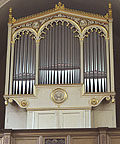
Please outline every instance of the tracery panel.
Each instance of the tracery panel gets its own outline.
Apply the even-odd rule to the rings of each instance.
[[[48,25],[47,28],[44,29],[44,39],[43,39],[40,40],[39,54],[39,84],[67,84],[80,83],[80,43],[77,32],[75,27],[72,26],[72,24],[65,22],[57,21],[59,22],[53,22],[53,23]]]
[[[107,90],[107,72],[106,63],[107,65],[106,58],[106,44],[105,37],[99,31],[99,29],[93,29],[91,33],[91,31],[87,32],[89,33],[84,39],[84,76],[85,92],[106,92]]]
[[[20,32],[20,33],[17,37],[15,42],[14,51],[14,63],[13,86],[13,94],[33,94],[33,88],[35,80],[35,61],[36,51],[35,40],[32,34],[28,31],[23,31],[25,32]]]

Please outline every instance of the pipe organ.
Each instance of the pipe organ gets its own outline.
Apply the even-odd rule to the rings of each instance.
[[[101,35],[100,35],[98,30],[93,29],[93,30],[86,38],[85,36],[84,43],[84,77],[85,91],[88,92],[106,92],[107,90],[107,75],[106,62],[107,64],[106,57],[106,48],[105,37]]]
[[[61,22],[61,20],[56,22],[55,21],[52,25],[48,25],[48,30],[44,30],[45,34],[44,33],[44,38],[40,40],[39,51],[39,84],[75,84],[80,83],[80,45],[79,38],[75,36],[77,36],[76,32],[73,32],[77,29],[75,28],[73,28],[72,24],[70,24],[64,21]]]
[[[14,46],[14,58],[13,65],[14,63],[13,72],[13,78],[12,83],[13,87],[12,90],[12,94],[33,94],[33,88],[35,80],[35,57],[36,53],[35,44],[35,40],[34,38],[29,31],[23,31],[25,32],[21,32],[20,35],[16,37],[16,40]]]
[[[114,70],[112,27],[112,9],[110,3],[108,12],[105,16],[68,9],[60,1],[54,9],[20,19],[15,19],[12,15],[12,11],[11,7],[9,12],[8,35],[8,39],[6,63],[6,69],[5,92],[4,96],[6,107],[6,120],[5,127],[14,129],[19,128],[30,128],[34,129],[49,128],[81,128],[106,126],[111,127],[116,127],[115,108]],[[18,124],[14,125],[14,121],[18,121]],[[109,119],[109,122],[106,120]]]

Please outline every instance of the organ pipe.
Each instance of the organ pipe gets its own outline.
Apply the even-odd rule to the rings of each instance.
[[[35,80],[35,63],[36,51],[35,40],[31,37],[30,36],[28,32],[25,32],[25,34],[22,33],[20,38],[15,41],[14,54],[14,61],[13,78],[13,84],[12,93],[15,94],[32,94],[33,92],[33,88]]]
[[[89,36],[84,38],[84,77],[85,91],[88,92],[106,92],[107,90],[107,78],[106,55],[106,43],[105,38],[98,33],[94,30],[88,35]]]
[[[53,27],[52,28],[50,24],[49,26],[49,30],[45,30],[46,34],[45,37],[46,38],[41,40],[39,48],[39,56],[40,54],[39,61],[39,84],[67,84],[80,83],[80,47],[79,38],[75,38],[75,34],[73,32],[72,25],[67,25],[67,23],[66,22],[62,23],[60,22],[56,22],[58,23],[53,23]]]
[[[77,33],[73,32],[77,30],[71,25],[66,22],[63,23],[59,21],[60,22],[55,22],[51,25],[48,25],[48,29],[44,29],[44,38],[39,41],[35,41],[29,34],[29,32],[21,33],[21,37],[15,41],[15,51],[13,51],[14,55],[13,83],[10,89],[11,89],[10,93],[17,94],[33,94],[33,88],[35,81],[35,73],[36,75],[36,84],[66,84],[83,83],[84,78],[85,90],[87,92],[106,92],[107,88],[107,82],[108,78],[107,74],[106,55],[106,41],[104,37],[94,30],[88,36],[81,40],[77,37]],[[82,75],[84,72],[84,76]]]

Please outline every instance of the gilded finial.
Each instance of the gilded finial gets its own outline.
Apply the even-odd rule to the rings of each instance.
[[[10,8],[9,11],[9,23],[13,22],[12,21],[12,8]]]
[[[55,10],[62,9],[64,9],[64,3],[63,5],[60,1],[57,6],[57,3],[55,6]]]
[[[109,11],[108,9],[109,18],[112,18],[112,6],[110,2],[109,5]]]
[[[10,8],[9,11],[9,23],[13,23],[17,20],[12,16],[12,8]]]
[[[111,3],[109,3],[109,9],[111,9]]]

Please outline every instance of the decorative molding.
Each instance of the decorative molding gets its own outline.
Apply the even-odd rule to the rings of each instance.
[[[68,23],[65,25],[68,26],[71,24],[73,29],[73,27],[76,29],[74,33],[78,33],[76,34],[78,38],[79,37],[81,36],[81,30],[78,24],[72,20],[65,17],[61,18],[63,17],[57,17],[59,18],[54,18],[47,21],[41,26],[38,32],[39,39],[42,39],[40,38],[44,36],[41,36],[47,34],[45,33],[45,29],[49,30],[48,25],[52,25],[50,26],[53,27],[53,23],[55,23],[57,26],[59,21],[60,22],[61,22],[63,26],[64,22]]]
[[[16,19],[12,16],[12,8],[10,8],[9,11],[9,22],[10,24],[15,23]]]
[[[57,3],[55,6],[55,10],[64,10],[65,9],[64,4],[63,5],[60,1],[57,6]]]
[[[12,36],[12,41],[16,41],[18,39],[23,35],[25,34],[28,35],[29,34],[31,38],[36,40],[37,38],[37,34],[35,30],[31,28],[20,28],[22,29],[18,29]]]
[[[109,19],[112,19],[112,6],[110,2],[109,4],[109,8],[108,13]]]
[[[97,14],[89,13],[77,10],[69,9],[64,7],[64,3],[63,5],[60,1],[57,6],[57,4],[54,6],[56,7],[47,11],[42,12],[37,14],[35,14],[25,17],[18,19],[15,21],[13,22],[15,23],[19,23],[23,21],[26,21],[30,19],[36,18],[41,16],[46,15],[51,13],[51,14],[58,11],[61,11],[74,14],[85,16],[87,16],[91,18],[95,18],[103,20],[107,20],[106,14],[105,16]]]
[[[44,144],[65,144],[65,138],[45,138],[45,139],[44,142],[45,140]]]
[[[84,28],[82,32],[82,36],[83,38],[88,37],[88,36],[92,31],[93,33],[94,28],[96,32],[100,34],[100,36],[102,36],[106,38],[108,37],[108,31],[106,30],[107,29],[100,25],[93,25],[95,24],[88,26]]]
[[[29,111],[33,111],[56,110],[78,110],[89,109],[89,110],[93,107],[99,106],[101,102],[105,99],[107,101],[112,101],[112,103],[115,103],[115,92],[98,93],[83,93],[81,97],[79,98],[85,98],[88,102],[88,107],[83,107],[85,106],[80,107],[76,106],[70,107],[69,106],[63,107],[61,106],[60,108],[60,105],[66,101],[68,97],[68,95],[65,89],[64,88],[68,86],[70,87],[73,85],[59,85],[60,88],[56,88],[59,86],[56,86],[56,87],[50,94],[51,99],[54,103],[58,105],[59,107],[44,107],[46,108],[38,107],[31,107],[31,104],[34,103],[34,99],[35,101],[40,98],[35,94],[33,95],[6,95],[4,96],[5,102],[6,107],[8,104],[9,103],[13,103],[13,101],[17,103],[19,107],[24,108],[25,108]],[[45,87],[45,85],[37,85],[36,88]],[[78,87],[78,86],[82,87],[84,85],[76,85],[76,84],[72,86],[74,87]],[[46,88],[51,87],[56,85],[46,85]]]
[[[27,108],[29,105],[28,97],[27,99],[23,98],[18,97],[20,98],[7,97],[5,97],[5,98],[5,104],[7,107],[8,103],[13,103],[13,101],[17,103],[19,106],[19,107],[23,108]]]
[[[37,39],[41,40],[40,39],[45,37],[45,31],[44,31],[45,29],[49,30],[48,25],[54,26],[53,25],[53,23],[56,23],[56,26],[59,21],[63,24],[65,21],[68,25],[71,24],[73,29],[74,26],[76,30],[75,32],[77,37],[81,38],[82,40],[85,36],[86,38],[89,34],[89,33],[93,31],[93,29],[96,29],[96,32],[100,33],[100,35],[105,37],[106,39],[108,36],[108,25],[94,21],[87,20],[78,18],[76,19],[75,17],[71,17],[63,15],[59,15],[52,17],[48,18],[44,18],[44,19],[38,22],[39,21],[36,21],[32,23],[32,22],[25,24],[23,24],[23,25],[12,28],[12,39],[19,39],[19,38],[21,35],[21,33],[25,33],[25,30],[27,33],[31,33],[31,34],[33,38],[33,39]],[[59,17],[60,16],[62,17]]]
[[[11,142],[11,133],[4,133],[3,140],[3,144],[10,144]]]
[[[52,99],[54,103],[58,104],[62,104],[68,97],[68,96],[67,92],[63,89],[59,88],[56,88],[56,89],[52,91],[51,95],[51,99]]]
[[[105,99],[106,101],[110,101],[111,100],[113,104],[115,101],[115,100],[114,96],[104,96],[102,97],[95,97],[90,100],[90,103],[92,107],[96,107],[97,106]]]
[[[85,96],[90,97],[90,99],[89,103],[91,107],[95,107],[99,105],[105,98],[106,101],[110,101],[111,100],[113,104],[115,101],[115,94],[117,93],[113,92],[107,92],[105,93],[86,93],[82,95]]]
[[[91,110],[91,107],[54,107],[50,108],[52,107],[48,107],[46,108],[26,108],[28,112],[29,111],[42,111],[55,110]]]
[[[39,19],[35,21],[25,23],[18,26],[16,26],[12,28],[12,33],[13,33],[17,30],[21,28],[29,27],[32,28],[38,32],[38,29],[46,22],[55,18],[67,18],[75,22],[79,25],[82,30],[87,26],[95,24],[100,25],[104,27],[108,30],[108,24],[104,23],[105,22],[100,22],[93,20],[88,19],[80,18],[74,16],[70,16],[66,14],[62,14],[60,13],[55,15],[54,15],[40,19]]]

